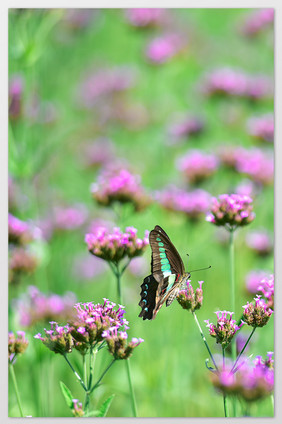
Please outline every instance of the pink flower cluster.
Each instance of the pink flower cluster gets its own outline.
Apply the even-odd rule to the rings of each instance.
[[[268,231],[264,230],[260,230],[262,231],[255,231],[249,232],[246,236],[246,243],[249,248],[256,253],[261,256],[266,256],[272,252],[273,248],[273,242],[270,236]]]
[[[225,394],[238,396],[247,402],[256,401],[265,397],[272,393],[274,386],[274,374],[272,352],[268,352],[266,361],[259,356],[256,357],[252,364],[245,361],[236,372],[231,372],[231,368],[227,366],[216,373],[211,373],[211,380],[216,389]]]
[[[17,331],[17,335],[16,335],[12,332],[8,332],[8,357],[9,363],[13,364],[15,361],[18,354],[24,353],[27,348],[29,343],[25,336],[25,332],[23,331]]]
[[[258,288],[258,291],[261,291],[267,302],[266,307],[271,309],[274,310],[274,275],[272,274],[268,277],[266,277],[261,280],[261,283]]]
[[[206,220],[218,226],[226,226],[231,229],[239,226],[243,226],[248,224],[255,219],[255,213],[253,212],[252,199],[248,196],[243,196],[236,194],[223,194],[216,198],[214,197],[212,200],[211,212],[207,215]]]
[[[234,70],[229,68],[224,68],[222,69],[217,69],[208,75],[203,83],[203,90],[206,95],[211,96],[220,95],[242,97],[255,100],[262,98],[268,97],[272,95],[273,89],[270,79],[265,76],[259,76],[249,75],[241,71]]]
[[[260,9],[256,10],[249,15],[245,21],[241,29],[243,34],[247,36],[251,37],[255,36],[273,24],[274,20],[274,9],[270,8],[266,8],[268,9]]]
[[[169,134],[172,139],[169,143],[173,144],[180,142],[178,141],[185,138],[190,138],[190,136],[196,135],[202,132],[204,128],[204,121],[201,119],[197,117],[193,116],[187,116],[177,122],[173,123],[169,128]]]
[[[260,287],[264,286],[263,285],[262,280],[266,279],[268,277],[268,273],[266,271],[260,270],[255,270],[251,271],[246,275],[245,280],[246,287],[249,293],[257,293]]]
[[[135,76],[133,70],[125,66],[124,66],[110,68],[100,69],[89,74],[82,83],[79,88],[79,96],[81,105],[86,108],[90,109],[100,104],[101,100],[107,100],[117,93],[127,90],[133,86],[135,82]]]
[[[17,247],[9,249],[9,282],[12,284],[18,284],[22,275],[30,274],[34,272],[38,265],[39,261],[38,257],[29,249],[22,247]]]
[[[211,195],[207,192],[203,190],[199,189],[194,190],[189,192],[174,186],[170,186],[162,191],[156,193],[156,197],[158,202],[166,209],[170,211],[182,212],[190,218],[194,220],[199,218],[201,214],[205,214],[209,210],[211,203]]]
[[[194,291],[193,286],[192,288],[191,280],[188,280],[186,284],[187,284],[187,288],[182,288],[179,292],[177,298],[178,303],[182,306],[183,309],[190,310],[193,312],[196,310],[201,308],[203,301],[203,292],[202,287],[203,281],[199,281],[199,288],[198,288]]]
[[[253,327],[261,327],[265,326],[268,322],[271,315],[272,315],[273,311],[268,305],[262,297],[261,295],[257,295],[254,299],[255,303],[251,303],[247,302],[247,304],[243,306],[244,310],[243,315],[243,319],[245,323]]]
[[[87,211],[83,205],[77,204],[79,205],[75,205],[68,207],[55,207],[54,211],[53,224],[53,230],[72,230],[76,229],[80,227],[85,223],[87,216]]]
[[[144,189],[141,184],[141,179],[139,175],[135,175],[124,169],[107,169],[102,172],[98,178],[97,183],[93,183],[91,187],[92,196],[98,203],[104,206],[110,206],[113,202],[126,203],[132,203],[136,211],[142,210],[148,206],[152,199],[146,194]]]
[[[148,45],[146,51],[146,55],[149,61],[155,64],[162,64],[167,62],[170,60],[184,49],[186,42],[184,38],[180,34],[174,33],[170,33],[154,38]]]
[[[166,21],[167,17],[167,13],[166,9],[156,8],[134,8],[125,10],[125,15],[128,21],[132,26],[141,28],[154,27],[162,25]]]
[[[57,294],[53,294],[47,295],[39,291],[37,287],[29,285],[27,294],[22,296],[16,303],[16,305],[19,315],[20,324],[24,327],[30,327],[40,321],[45,321],[56,320],[60,321],[67,319],[71,316],[76,299],[75,293],[67,292],[65,295],[61,296]]]
[[[9,213],[8,216],[8,227],[9,239],[9,243],[22,245],[27,243],[31,241],[33,237],[32,231],[29,224],[28,223],[21,220]]]
[[[235,320],[232,319],[234,312],[224,311],[218,311],[214,313],[216,313],[217,317],[217,324],[210,323],[209,320],[205,320],[209,329],[209,332],[211,336],[216,338],[216,343],[221,344],[223,348],[226,348],[236,333],[242,326],[244,324],[243,320],[239,326],[237,325]]]
[[[55,353],[61,354],[63,355],[72,351],[73,345],[74,343],[70,333],[70,328],[68,324],[65,326],[59,326],[57,322],[51,321],[51,330],[44,329],[45,333],[45,336],[42,336],[41,333],[37,333],[34,338],[41,340],[45,346]]]
[[[137,230],[133,227],[127,227],[124,234],[118,227],[115,227],[112,233],[109,233],[107,229],[103,227],[97,229],[96,234],[86,234],[85,241],[87,243],[88,249],[92,254],[101,258],[107,261],[118,262],[125,257],[131,258],[142,255],[146,247],[150,243],[148,238],[149,232],[146,230],[144,239],[142,239],[137,237]]]
[[[216,156],[212,154],[207,154],[203,153],[199,150],[191,150],[185,155],[177,160],[177,165],[178,169],[182,172],[186,178],[190,183],[195,184],[200,182],[208,178],[213,175],[216,171],[218,167],[218,160]]]
[[[131,356],[134,349],[144,341],[142,338],[133,337],[131,341],[127,342],[128,334],[124,331],[118,330],[118,327],[111,327],[102,333],[102,337],[104,337],[107,343],[110,354],[116,359],[126,359]]]
[[[268,114],[258,117],[253,117],[248,120],[247,124],[247,128],[250,135],[259,140],[269,142],[273,142],[274,140],[274,119],[273,114]]]

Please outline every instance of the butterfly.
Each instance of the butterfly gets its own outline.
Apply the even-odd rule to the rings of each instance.
[[[139,315],[143,320],[147,320],[155,319],[156,315],[164,303],[168,306],[171,304],[190,277],[191,273],[186,273],[183,262],[177,250],[171,242],[169,237],[163,229],[158,225],[149,233],[149,240],[152,251],[151,262],[151,274],[144,278],[141,288],[141,298],[139,305],[142,309]]]

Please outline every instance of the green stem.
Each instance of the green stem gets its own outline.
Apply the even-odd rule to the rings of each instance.
[[[242,349],[239,354],[230,372],[230,373],[234,371],[239,360],[241,356],[245,350],[248,344],[256,329],[256,327],[254,327],[251,333]]]
[[[99,379],[94,385],[91,389],[89,393],[89,394],[93,394],[92,393],[100,383],[104,376],[110,368],[114,363],[116,359],[113,359],[106,369],[104,371]]]
[[[70,362],[67,357],[66,354],[63,354],[63,356],[70,367],[78,380],[85,391],[87,391],[87,387],[85,385],[83,381],[79,375],[75,370]]]
[[[88,388],[86,392],[85,403],[85,407],[84,407],[86,414],[88,411],[90,399],[90,391],[94,374],[94,368],[97,350],[95,348],[95,344],[93,347],[92,345],[90,349],[89,368],[89,379]]]
[[[126,366],[128,379],[130,391],[131,397],[131,401],[133,413],[134,417],[137,417],[137,410],[135,396],[133,387],[131,379],[130,365],[129,358],[124,362],[126,362]]]
[[[86,386],[87,386],[87,370],[86,355],[83,355],[83,380]]]
[[[230,227],[229,231],[230,235],[229,242],[229,270],[230,292],[230,301],[231,311],[235,314],[236,305],[235,304],[235,271],[234,250],[234,233],[235,229]],[[234,363],[236,359],[236,343],[232,343],[231,346],[231,356]],[[236,417],[236,400],[234,397],[233,402],[233,407],[234,417]]]
[[[218,370],[218,368],[216,364],[214,359],[207,342],[202,330],[202,329],[196,315],[195,311],[192,311],[193,316],[198,327],[202,338],[205,345],[211,358],[216,370]]]
[[[225,393],[223,393],[224,412],[226,418],[227,417],[228,417],[227,399],[227,397]],[[223,370],[225,370],[225,350],[222,346],[222,350],[223,366]]]
[[[14,386],[17,400],[18,405],[21,417],[24,417],[22,408],[21,403],[20,396],[17,383],[15,374],[13,364],[10,364],[9,367],[10,367],[10,371]]]

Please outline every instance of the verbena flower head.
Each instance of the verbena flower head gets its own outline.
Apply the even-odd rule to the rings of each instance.
[[[9,282],[12,284],[17,284],[20,280],[21,276],[27,274],[32,274],[38,266],[39,260],[37,256],[33,252],[26,248],[21,247],[17,247],[9,250]]]
[[[237,153],[235,168],[238,172],[243,174],[250,178],[256,183],[262,185],[268,185],[273,183],[274,171],[274,163],[272,155],[269,151],[266,155],[261,149],[252,149],[248,150],[244,149],[240,149]]]
[[[220,369],[218,373],[211,373],[212,384],[222,393],[231,395],[235,395],[248,402],[256,401],[262,399],[272,393],[274,386],[274,375],[272,353],[268,352],[268,357],[264,362],[261,357],[256,357],[251,365],[247,360],[235,373],[231,372],[231,368],[227,367],[224,369]]]
[[[195,116],[186,116],[172,124],[169,128],[169,136],[171,137],[170,144],[175,144],[180,142],[180,140],[187,139],[194,135],[196,135],[202,132],[204,128],[204,120]]]
[[[256,253],[261,256],[266,256],[272,252],[273,248],[273,242],[268,231],[264,230],[260,230],[262,231],[255,231],[249,232],[246,236],[246,243],[249,248]]]
[[[84,412],[82,403],[77,399],[72,399],[72,412],[74,417],[80,417],[84,416]]]
[[[199,281],[199,287],[198,287],[195,292],[192,286],[191,281],[192,280],[188,280],[186,284],[187,284],[187,288],[181,289],[178,294],[177,299],[178,303],[182,306],[183,309],[190,310],[193,312],[201,307],[203,302],[203,292],[202,287],[203,281]]]
[[[192,191],[187,191],[179,188],[175,186],[169,186],[162,191],[156,192],[156,198],[159,203],[166,209],[170,211],[180,212],[185,214],[189,218],[193,220],[197,220],[200,216],[204,214],[209,210],[211,203],[211,195],[207,192],[201,189],[196,189]]]
[[[128,328],[128,321],[124,318],[125,310],[121,304],[115,309],[116,304],[104,298],[104,304],[95,304],[91,302],[87,303],[79,303],[75,305],[76,314],[71,321],[70,326],[70,330],[75,342],[75,348],[81,352],[83,355],[94,343],[103,341],[103,332],[112,327],[126,329]]]
[[[135,27],[142,28],[154,27],[162,25],[167,19],[167,13],[166,9],[156,8],[133,8],[131,9],[126,9],[125,14],[126,18],[131,25]]]
[[[131,258],[142,255],[149,242],[148,237],[148,231],[146,231],[144,239],[138,238],[137,235],[137,230],[133,227],[127,227],[124,233],[117,227],[114,228],[113,232],[108,232],[107,228],[101,227],[93,234],[86,234],[85,241],[87,244],[89,252],[107,261],[117,262],[126,257]]]
[[[238,327],[235,320],[232,319],[234,312],[222,311],[218,311],[214,313],[216,313],[217,317],[217,324],[210,323],[209,320],[205,320],[211,336],[216,338],[216,343],[221,344],[223,348],[226,348],[229,344],[238,330],[241,328],[244,323],[243,321]]]
[[[11,214],[9,212],[8,219],[8,227],[9,239],[9,243],[21,245],[25,244],[33,240],[33,237],[31,229],[29,224],[17,218]]]
[[[132,338],[132,340],[128,342],[127,340],[128,336],[126,332],[119,330],[117,326],[113,326],[103,332],[102,336],[104,337],[107,343],[109,352],[113,355],[115,359],[126,359],[131,356],[133,351],[138,345],[144,341],[142,338]]]
[[[230,229],[234,229],[240,226],[244,226],[252,222],[255,218],[255,214],[253,211],[252,198],[248,196],[244,195],[244,196],[236,194],[223,194],[216,198],[214,197],[212,200],[211,212],[207,215],[206,220],[218,226],[225,226]]]
[[[260,298],[262,297],[261,295],[257,295],[254,299],[255,303],[251,303],[247,302],[247,304],[243,306],[244,311],[243,314],[243,318],[244,322],[253,327],[261,327],[265,326],[268,322],[271,315],[272,315],[273,311],[272,309],[268,307],[264,299]]]
[[[199,150],[192,150],[182,157],[177,160],[177,165],[178,169],[182,172],[187,180],[191,183],[197,183],[202,181],[213,175],[216,171],[218,167],[218,160],[215,155],[203,153]]]
[[[155,38],[151,40],[146,49],[146,56],[151,63],[158,64],[162,64],[167,62],[175,56],[180,53],[183,49],[186,43],[184,38],[180,34],[176,33],[170,33]]]
[[[38,288],[34,286],[29,286],[26,293],[16,301],[15,306],[18,312],[21,325],[25,327],[30,327],[39,322],[46,321],[64,321],[71,317],[73,310],[73,306],[76,302],[76,297],[74,293],[68,292],[61,296],[53,293],[47,294],[40,292]]]
[[[23,331],[17,331],[17,335],[16,335],[12,332],[8,332],[8,359],[9,363],[14,363],[18,354],[24,353],[27,348],[29,343],[25,336],[25,332]]]
[[[269,78],[263,75],[249,75],[241,71],[228,68],[224,68],[222,69],[218,69],[209,74],[206,78],[203,84],[203,90],[206,95],[211,96],[231,96],[242,97],[254,100],[271,96],[272,94],[272,86]]]
[[[131,173],[126,169],[118,169],[114,168],[105,170],[98,176],[97,183],[93,183],[91,187],[92,196],[98,203],[104,206],[111,206],[114,202],[125,203],[132,203],[136,211],[140,211],[146,208],[151,203],[151,199],[146,193],[141,184],[141,179],[139,175],[135,175]]]
[[[45,346],[55,353],[58,353],[64,355],[71,352],[74,344],[73,339],[71,335],[69,325],[60,326],[55,321],[50,322],[51,326],[51,330],[44,329],[45,335],[46,336],[42,336],[40,332],[33,337],[40,340],[41,340]]]
[[[254,37],[260,33],[273,25],[274,19],[274,9],[268,8],[264,9],[259,9],[252,12],[248,15],[243,24],[241,28],[242,33],[246,36],[250,37]]]
[[[274,310],[274,275],[272,274],[268,277],[264,277],[261,281],[259,286],[258,287],[258,291],[261,291],[266,299],[267,301],[267,305],[266,303],[267,308],[272,308],[270,309]]]
[[[270,142],[270,143],[274,141],[274,118],[272,114],[268,114],[260,117],[253,117],[248,120],[247,124],[247,128],[250,135],[259,140],[263,141]]]
[[[257,269],[251,271],[246,275],[245,280],[246,288],[249,293],[257,293],[259,289],[259,287],[262,287],[262,280],[268,277],[268,273],[266,271]]]

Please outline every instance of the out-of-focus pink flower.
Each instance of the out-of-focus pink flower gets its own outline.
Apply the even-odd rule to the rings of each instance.
[[[83,162],[87,167],[96,168],[106,165],[113,161],[114,159],[115,150],[113,142],[109,138],[105,137],[99,137],[92,141],[87,143],[87,144],[83,150],[82,157]]]
[[[259,287],[258,286],[258,290],[262,292],[267,301],[267,307],[272,309],[273,311],[274,309],[274,276],[273,274],[269,274],[271,275],[267,276],[261,280],[261,283]]]
[[[203,153],[199,150],[190,150],[187,154],[179,158],[176,163],[177,167],[184,175],[187,180],[191,183],[197,183],[202,181],[213,175],[216,171],[218,167],[218,160],[216,156],[212,154]]]
[[[142,256],[140,256],[132,259],[128,267],[129,272],[135,276],[138,277],[140,277],[146,274],[147,269],[148,265],[148,261]]]
[[[254,11],[250,14],[247,17],[241,28],[241,32],[245,35],[249,37],[253,37],[260,33],[273,24],[274,20],[274,9],[270,8],[266,8],[268,9],[258,9]]]
[[[254,198],[257,193],[257,189],[252,181],[245,179],[247,180],[244,180],[236,186],[234,191],[238,194],[243,196],[246,195],[251,197]]]
[[[65,9],[65,13],[63,17],[63,24],[74,30],[82,29],[83,28],[88,27],[91,22],[99,10],[95,9],[89,9],[85,8],[81,9],[77,8],[79,9]]]
[[[246,236],[246,243],[248,247],[256,253],[261,256],[265,256],[272,252],[273,248],[273,242],[268,231],[264,230],[260,230],[262,231],[255,231],[249,232]]]
[[[24,88],[24,84],[23,79],[21,75],[12,75],[9,80],[9,119],[14,120],[16,120],[20,118],[22,114],[22,97]]]
[[[131,25],[135,27],[144,28],[160,26],[167,20],[167,10],[159,8],[133,8],[131,9],[126,9],[125,14],[126,18]]]
[[[16,284],[19,282],[22,275],[31,274],[34,272],[38,265],[39,261],[38,257],[32,252],[29,249],[21,247],[16,247],[9,250],[9,282],[12,284]]]
[[[268,277],[269,274],[270,273],[262,270],[255,270],[251,271],[246,275],[245,280],[246,287],[249,293],[256,293],[259,291],[259,287],[263,285],[262,282],[264,279]]]
[[[155,64],[162,64],[167,62],[182,51],[187,43],[187,40],[183,39],[185,38],[179,34],[175,33],[166,34],[155,38],[148,44],[146,51],[146,55],[149,61]]]
[[[181,212],[185,214],[192,219],[198,219],[201,215],[206,213],[209,209],[211,205],[211,195],[207,192],[203,190],[198,189],[191,191],[187,191],[174,186],[170,186],[162,191],[156,193],[156,198],[159,203],[165,208],[171,211]]]
[[[204,121],[200,118],[193,116],[186,116],[172,124],[169,128],[169,136],[171,137],[170,144],[174,144],[185,138],[189,138],[194,135],[197,135],[203,131],[204,127]]]
[[[93,256],[87,254],[87,256],[79,256],[74,259],[73,267],[73,271],[76,277],[80,280],[92,280],[97,276],[102,274],[106,269],[106,264],[100,258]]]
[[[209,96],[219,95],[243,97],[253,99],[253,100],[273,96],[273,87],[270,79],[263,75],[248,75],[242,71],[238,71],[230,68],[222,68],[214,71],[207,75],[202,85],[202,89],[205,94]]]
[[[247,123],[247,126],[249,134],[255,138],[259,140],[270,142],[274,142],[274,119],[273,114],[269,114],[259,117],[254,117],[249,119]]]
[[[33,240],[33,236],[31,226],[26,222],[19,219],[10,213],[8,216],[8,227],[9,239],[9,243],[18,244],[22,245],[27,243]]]
[[[81,227],[85,222],[88,215],[86,209],[83,205],[78,204],[68,207],[60,207],[58,206],[54,208],[53,227],[56,230],[72,230]]]

